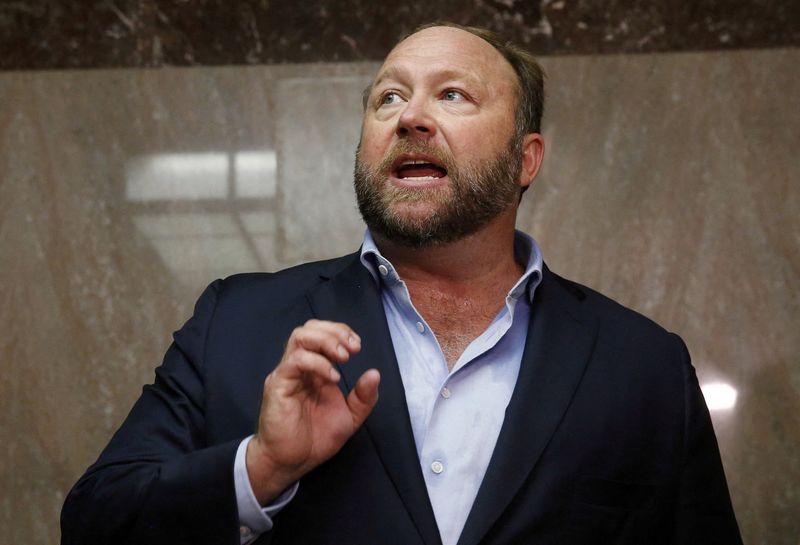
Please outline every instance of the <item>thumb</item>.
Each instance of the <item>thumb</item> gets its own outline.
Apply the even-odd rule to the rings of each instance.
[[[374,407],[378,399],[378,387],[380,380],[380,373],[375,369],[370,369],[361,376],[347,397],[346,401],[353,419],[354,430],[362,424]]]

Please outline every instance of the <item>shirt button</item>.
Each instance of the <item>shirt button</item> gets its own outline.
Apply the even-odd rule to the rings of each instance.
[[[423,333],[425,331],[425,327],[423,323],[418,321],[416,324],[417,330],[421,333]]]
[[[384,264],[383,266],[382,264],[378,266],[378,269],[381,275],[385,277],[386,276],[388,275],[388,269]]]
[[[442,397],[446,399],[449,398],[450,398],[451,394],[450,390],[446,387],[443,387],[440,393]]]
[[[436,460],[431,465],[431,469],[435,474],[439,474],[443,472],[444,468],[443,464],[440,461]]]
[[[252,531],[249,527],[245,526],[240,526],[239,530],[241,538],[246,538],[251,536],[252,535]]]

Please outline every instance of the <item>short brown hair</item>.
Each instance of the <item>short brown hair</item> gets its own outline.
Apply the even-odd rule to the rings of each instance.
[[[403,40],[416,33],[431,27],[449,27],[459,29],[470,33],[486,41],[506,59],[514,70],[517,76],[518,87],[517,92],[516,135],[519,140],[527,133],[539,133],[541,129],[541,120],[544,108],[544,71],[532,54],[493,31],[480,27],[466,26],[446,21],[437,21],[420,25],[404,37]],[[365,91],[364,102],[366,107],[366,99],[371,89],[370,85]]]

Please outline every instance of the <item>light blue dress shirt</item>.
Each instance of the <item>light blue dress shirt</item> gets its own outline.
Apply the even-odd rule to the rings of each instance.
[[[406,286],[391,263],[381,255],[368,230],[361,250],[361,261],[378,283],[404,390],[418,455],[443,545],[456,545],[489,464],[518,375],[527,333],[532,297],[542,277],[542,256],[537,244],[531,237],[517,230],[515,239],[515,253],[517,261],[525,264],[525,272],[506,296],[505,304],[487,329],[469,344],[451,371],[436,338],[423,318],[414,307]],[[240,445],[234,469],[239,514],[242,526],[241,543],[247,543],[272,527],[271,517],[290,501],[297,489],[297,483],[266,509],[259,506],[249,485],[243,457],[249,438]]]

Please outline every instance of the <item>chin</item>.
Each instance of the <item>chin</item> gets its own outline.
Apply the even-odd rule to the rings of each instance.
[[[404,222],[423,222],[429,219],[440,211],[441,205],[438,203],[427,201],[401,201],[403,202],[393,203],[390,207],[392,212],[395,217]]]

